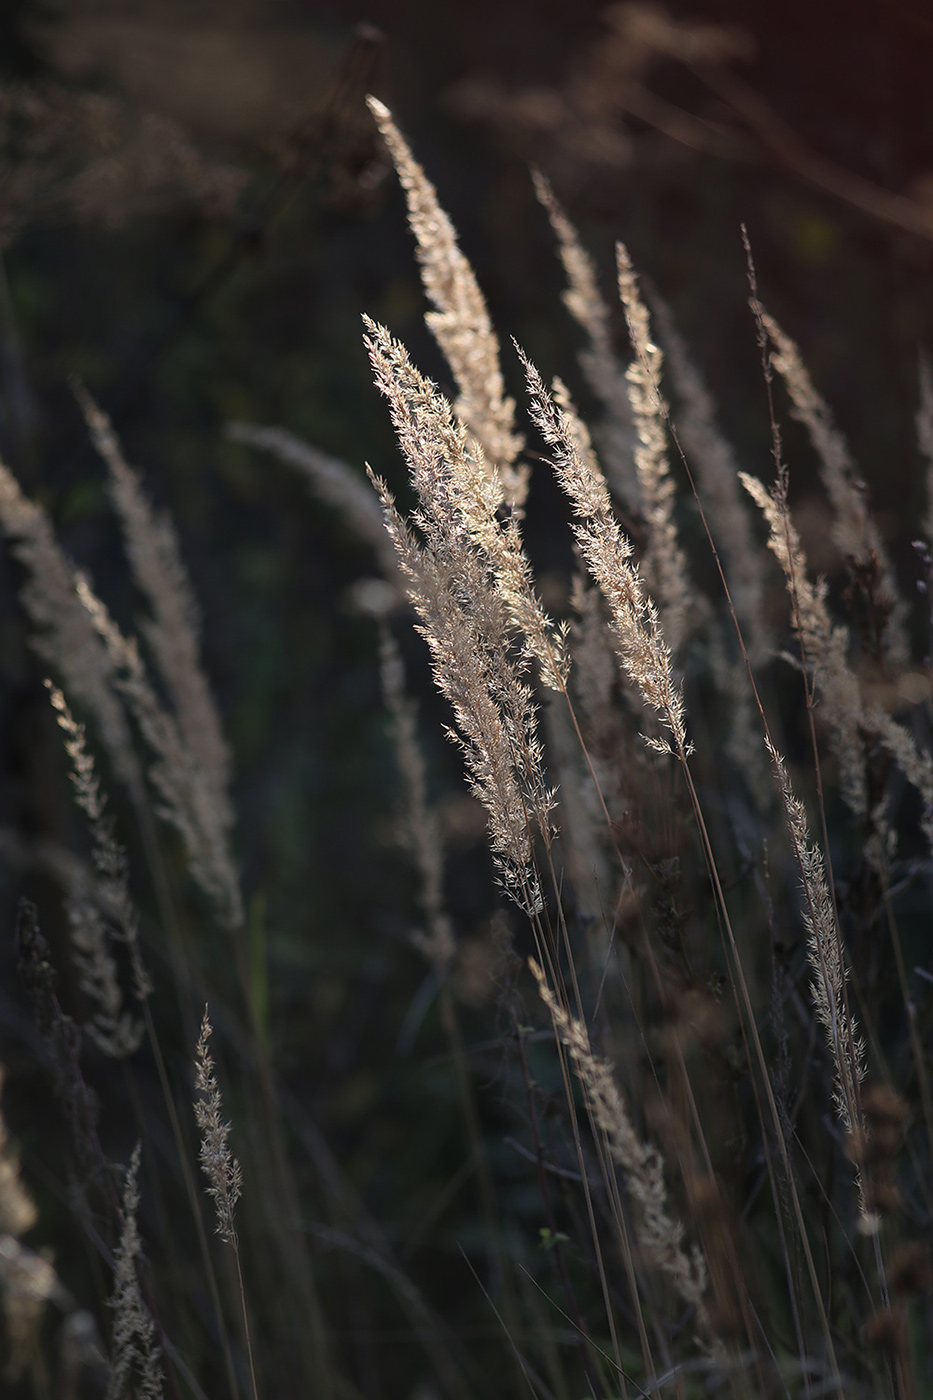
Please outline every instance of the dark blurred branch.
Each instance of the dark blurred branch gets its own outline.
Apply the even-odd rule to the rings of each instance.
[[[681,144],[695,151],[734,160],[749,161],[756,159],[756,146],[741,132],[695,114],[653,93],[644,85],[632,85],[616,98],[628,113]]]
[[[559,87],[512,89],[494,79],[467,79],[454,88],[453,98],[463,115],[492,122],[552,143],[558,151],[610,168],[626,164],[630,158],[630,135],[624,118],[631,117],[692,151],[738,161],[768,160],[813,187],[886,224],[927,241],[933,241],[933,202],[888,189],[813,150],[751,84],[735,72],[735,64],[752,60],[757,49],[752,35],[743,29],[671,16],[661,5],[640,0],[625,0],[605,7],[606,32],[592,44]],[[676,65],[692,74],[718,101],[719,111],[694,110],[655,91],[651,85],[659,65]]]
[[[933,211],[907,196],[897,194],[841,167],[810,149],[784,120],[751,85],[723,65],[695,65],[694,70],[713,91],[732,108],[771,156],[792,173],[824,192],[835,196],[875,218],[922,238],[933,241]]]

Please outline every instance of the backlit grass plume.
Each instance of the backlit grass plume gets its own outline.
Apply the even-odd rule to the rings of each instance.
[[[852,812],[859,818],[868,814],[863,748],[860,736],[862,712],[859,684],[848,663],[848,636],[845,628],[833,622],[828,611],[825,582],[810,582],[805,554],[787,508],[786,485],[780,478],[770,492],[757,478],[741,472],[739,478],[762,512],[770,528],[768,546],[781,565],[792,602],[792,622],[798,634],[806,666],[811,667],[821,698],[820,712],[828,732],[830,745],[839,764],[842,793]]]
[[[559,252],[567,282],[562,298],[567,309],[586,334],[587,344],[579,355],[580,365],[587,382],[603,408],[604,416],[594,431],[612,488],[630,511],[640,510],[641,494],[634,462],[636,436],[632,416],[625,365],[616,351],[613,335],[611,310],[600,289],[594,262],[547,180],[539,171],[533,171],[533,178],[538,198],[547,212],[558,243]]]
[[[675,678],[672,657],[655,603],[646,590],[631,545],[613,512],[607,485],[592,455],[581,455],[579,433],[573,418],[549,394],[536,368],[525,358],[531,416],[552,453],[551,463],[560,485],[570,501],[575,516],[574,535],[586,564],[608,603],[615,646],[625,672],[672,737],[674,748],[681,757],[687,752],[686,719],[681,685]],[[669,753],[671,745],[664,738],[649,738],[649,746]]]
[[[625,246],[619,243],[617,247],[618,284],[634,353],[627,375],[630,403],[637,436],[634,458],[640,493],[641,511],[646,524],[647,542],[643,560],[646,582],[657,602],[668,644],[675,652],[684,638],[688,621],[690,590],[685,556],[680,545],[674,517],[675,488],[666,451],[666,409],[661,382],[662,353],[651,334],[649,313],[639,290],[637,277]]]
[[[367,102],[389,149],[406,196],[410,226],[415,236],[425,290],[435,309],[425,318],[453,372],[459,395],[454,409],[482,447],[489,465],[499,471],[506,500],[513,506],[522,506],[527,492],[528,468],[517,461],[524,442],[515,427],[515,404],[505,393],[500,364],[498,343],[484,298],[468,260],[461,251],[453,225],[439,203],[435,191],[384,104],[371,96]]]
[[[208,1043],[213,1031],[208,1012],[205,1006],[195,1057],[195,1086],[198,1096],[195,1102],[195,1117],[201,1133],[200,1162],[208,1183],[207,1190],[214,1202],[216,1214],[216,1232],[224,1242],[236,1246],[235,1209],[242,1190],[242,1174],[239,1164],[227,1145],[231,1126],[223,1121],[221,1096]]]
[[[495,582],[498,568],[510,567],[514,559],[506,543],[500,554],[495,524],[498,484],[484,472],[445,398],[412,367],[404,348],[383,329],[368,321],[367,343],[378,387],[386,398],[420,504],[410,524],[401,517],[384,482],[374,478],[407,587],[431,653],[436,683],[453,707],[472,790],[485,807],[490,825],[490,840],[504,883],[521,903],[536,907],[539,897],[532,850],[533,830],[548,835],[553,799],[546,782],[534,700],[526,679],[530,649],[547,661],[549,641],[546,622],[535,611],[532,622],[541,651],[530,642],[524,654],[514,646],[515,612]],[[480,548],[474,535],[490,531],[491,552]]]

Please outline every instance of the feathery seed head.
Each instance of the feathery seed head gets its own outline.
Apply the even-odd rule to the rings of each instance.
[[[868,807],[863,748],[859,730],[863,719],[859,685],[847,662],[848,639],[845,629],[832,623],[827,606],[825,583],[812,584],[808,578],[806,558],[787,506],[786,482],[779,479],[770,493],[759,479],[741,471],[739,479],[763,513],[769,527],[768,546],[781,565],[792,602],[792,622],[800,642],[806,665],[812,668],[815,682],[822,697],[821,713],[827,727],[831,748],[839,763],[842,795],[855,816],[864,817]]]
[[[542,680],[550,689],[563,690],[568,664],[562,634],[545,612],[533,588],[530,563],[524,551],[517,512],[502,519],[499,512],[504,500],[499,473],[485,470],[481,450],[471,443],[444,396],[412,364],[405,348],[381,326],[364,317],[368,333],[365,339],[378,388],[388,400],[393,423],[421,504],[415,520],[426,536],[446,552],[455,551],[461,559],[471,553],[474,563],[488,575],[486,591],[506,613],[506,625],[521,633],[540,666]]]
[[[410,227],[416,239],[424,289],[436,309],[424,317],[452,370],[460,394],[454,410],[481,446],[489,465],[497,467],[506,500],[515,508],[521,507],[527,494],[528,468],[516,462],[524,443],[515,430],[515,402],[505,395],[498,346],[485,301],[470,264],[461,251],[453,225],[439,203],[435,189],[416,160],[386,106],[373,97],[366,100],[392,156],[407,202]]]
[[[412,603],[431,652],[435,683],[453,707],[457,728],[456,741],[464,752],[471,789],[487,810],[491,846],[504,884],[524,908],[537,908],[539,897],[532,856],[532,828],[549,839],[553,797],[546,785],[534,700],[524,679],[532,652],[541,663],[542,675],[558,687],[561,636],[553,633],[531,589],[529,568],[512,518],[504,524],[495,517],[502,498],[497,474],[483,471],[477,450],[434,385],[414,369],[405,350],[385,329],[366,319],[367,343],[378,388],[384,395],[420,502],[411,523],[403,520],[386,485],[371,473]],[[523,628],[526,643],[517,650],[512,638],[517,624]]]
[[[635,1208],[637,1237],[648,1263],[666,1275],[681,1298],[696,1308],[701,1325],[709,1333],[710,1321],[704,1300],[707,1283],[706,1261],[697,1249],[688,1255],[683,1247],[684,1226],[668,1212],[663,1160],[657,1149],[642,1142],[635,1130],[626,1105],[616,1083],[610,1064],[593,1053],[586,1026],[567,1012],[552,991],[539,964],[531,957],[528,961],[541,998],[549,1010],[557,1037],[567,1048],[586,1097],[587,1107],[595,1129],[605,1136],[613,1160],[622,1168],[625,1184]]]
[[[753,662],[765,660],[773,649],[765,614],[765,582],[762,555],[752,532],[748,511],[744,506],[739,483],[739,471],[736,456],[717,425],[712,398],[697,369],[667,305],[656,294],[651,297],[653,316],[660,330],[665,349],[665,360],[681,403],[677,419],[678,431],[696,476],[699,493],[718,549],[724,558],[730,592],[746,638],[748,653]]]
[[[98,1006],[93,1018],[85,1028],[103,1052],[120,1059],[136,1051],[143,1036],[143,1024],[124,1011],[115,963],[108,946],[112,939],[128,948],[137,998],[142,1001],[153,989],[138,946],[139,916],[129,889],[129,872],[125,851],[114,838],[112,822],[106,811],[106,801],[96,773],[93,756],[87,748],[84,727],[76,722],[61,691],[46,679],[50,700],[66,737],[65,750],[72,763],[71,777],[77,803],[86,816],[91,836],[97,889],[91,892],[71,891],[67,904],[76,963],[82,988]]]
[[[155,759],[148,773],[161,801],[158,813],[182,835],[191,874],[214,905],[221,923],[230,929],[241,926],[243,918],[242,900],[237,872],[230,851],[227,831],[229,810],[225,799],[218,802],[218,791],[192,753],[176,718],[165,709],[151,682],[134,638],[125,638],[102,602],[94,593],[86,579],[79,575],[75,585],[79,598],[106,647],[114,669],[114,683],[123,694]]]
[[[208,841],[217,848],[217,860],[227,865],[226,875],[236,884],[232,861],[225,850],[235,821],[229,797],[230,758],[216,706],[201,663],[198,610],[174,526],[168,516],[155,511],[144,490],[139,473],[126,463],[110,421],[79,382],[73,386],[98,452],[109,470],[111,495],[119,516],[134,577],[149,606],[150,617],[142,622],[142,630],[174,710],[178,737],[185,751],[191,790],[197,792],[201,823],[211,825]],[[231,887],[227,892],[231,912],[239,903],[239,891]]]
[[[200,1162],[208,1183],[207,1192],[214,1200],[217,1219],[216,1234],[236,1249],[238,1242],[234,1221],[235,1207],[241,1194],[242,1176],[240,1165],[230,1151],[228,1144],[230,1124],[223,1121],[221,1095],[208,1045],[213,1029],[205,1006],[195,1058],[195,1087],[199,1096],[194,1105],[196,1120],[201,1133]]]
[[[846,987],[849,975],[842,939],[826,877],[823,853],[811,839],[805,807],[793,790],[783,758],[767,737],[765,742],[772,760],[781,792],[787,825],[800,871],[805,903],[803,918],[808,932],[807,953],[812,975],[811,996],[832,1057],[835,1080],[834,1101],[837,1113],[847,1134],[861,1135],[863,1129],[859,1089],[867,1071],[864,1043],[854,1016],[849,1008]]]
[[[543,175],[535,169],[532,173],[538,198],[546,210],[557,239],[567,284],[563,299],[568,310],[587,335],[588,345],[579,354],[581,368],[588,384],[603,406],[605,418],[597,428],[597,437],[613,489],[629,509],[637,509],[641,499],[633,455],[635,444],[625,369],[613,346],[610,309],[600,291],[595,268],[576,231]]]
[[[673,738],[676,752],[683,757],[688,750],[682,688],[674,678],[672,658],[653,599],[645,591],[637,565],[632,562],[632,546],[614,515],[606,483],[593,454],[586,453],[578,419],[549,394],[535,366],[523,355],[530,401],[530,415],[552,452],[551,465],[579,520],[573,530],[583,558],[608,603],[616,647],[625,672],[639,690],[645,703],[656,711]],[[667,739],[647,739],[648,745],[663,752],[671,751]],[[558,393],[566,401],[566,392],[561,385]]]
[[[568,284],[562,296],[565,305],[572,316],[587,333],[593,351],[609,362],[613,357],[610,310],[600,291],[593,261],[581,242],[576,230],[556,198],[549,182],[539,169],[533,167],[532,176],[537,197],[547,213],[558,242],[561,258]]]
[[[123,1196],[123,1220],[120,1239],[114,1254],[114,1291],[108,1303],[114,1312],[111,1369],[105,1400],[122,1400],[135,1375],[135,1393],[143,1400],[162,1400],[163,1381],[153,1319],[143,1300],[138,1277],[141,1244],[137,1221],[139,1201],[138,1175],[141,1149],[137,1142],[125,1178]]]
[[[647,586],[656,598],[668,644],[675,651],[682,641],[687,622],[691,590],[688,582],[686,559],[681,549],[673,516],[675,493],[667,456],[665,419],[669,415],[661,387],[662,352],[651,337],[649,313],[639,290],[637,278],[624,245],[617,244],[618,286],[635,355],[626,373],[637,442],[634,455],[641,496],[641,507],[647,528],[648,542],[644,560]]]
[[[446,976],[455,953],[453,930],[444,905],[443,890],[443,848],[438,815],[428,804],[424,759],[417,735],[415,705],[406,691],[404,668],[400,652],[388,627],[383,623],[380,630],[381,674],[383,695],[391,718],[397,763],[405,791],[404,832],[407,847],[420,875],[422,907],[428,930],[418,935],[417,944],[441,977]]]
[[[859,477],[844,438],[834,422],[829,407],[816,390],[797,345],[768,312],[760,308],[761,321],[773,345],[772,362],[782,377],[792,402],[794,415],[805,425],[819,460],[821,477],[834,512],[831,538],[843,557],[852,559],[859,566],[872,568],[880,577],[881,599],[889,610],[885,628],[886,640],[895,660],[906,660],[905,605],[899,595],[894,570],[868,507],[865,483]]]

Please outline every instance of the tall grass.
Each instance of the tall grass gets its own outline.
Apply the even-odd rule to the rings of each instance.
[[[136,642],[62,553],[45,512],[0,470],[0,522],[24,571],[23,596],[88,836],[84,861],[9,838],[6,849],[55,873],[63,886],[77,996],[27,903],[19,918],[20,970],[69,1140],[67,1171],[37,1167],[37,1187],[66,1194],[75,1232],[57,1262],[28,1242],[38,1215],[9,1139],[0,1125],[0,1274],[7,1320],[7,1385],[38,1396],[537,1395],[933,1396],[929,913],[933,801],[930,660],[911,656],[914,619],[849,452],[794,343],[762,306],[751,262],[750,352],[762,354],[761,416],[772,432],[774,480],[741,470],[668,308],[645,298],[626,248],[617,247],[618,312],[546,180],[534,177],[569,281],[565,304],[587,337],[580,368],[602,415],[590,431],[565,382],[547,383],[521,347],[500,346],[479,285],[434,190],[386,107],[369,104],[402,182],[430,309],[426,319],[449,366],[455,399],[424,375],[391,330],[365,317],[364,342],[409,475],[394,488],[389,461],[363,474],[272,428],[231,424],[231,438],[282,458],[371,547],[383,581],[356,590],[356,605],[373,616],[398,792],[394,835],[415,889],[412,940],[426,972],[398,1038],[407,1054],[436,1000],[441,1072],[461,1121],[462,1165],[405,1237],[356,1187],[353,1170],[286,1082],[256,900],[237,871],[230,757],[200,659],[199,618],[173,525],[157,514],[103,413],[79,385],[77,395],[108,475],[132,575],[147,609]],[[410,624],[420,634],[469,790],[482,809],[501,906],[484,942],[464,939],[446,821],[433,790],[422,719],[408,673]],[[781,425],[789,406],[813,438],[847,587],[839,595],[811,572],[794,520]],[[562,600],[535,580],[524,509],[544,470],[566,499],[576,570]],[[388,1370],[371,1358],[372,1336],[401,1325],[408,1360]],[[101,1090],[113,1093],[133,1127],[128,1166],[110,1159],[122,1139]],[[498,1060],[494,1078],[479,1074],[472,1036],[481,1025]],[[525,374],[524,411],[505,392],[509,367]],[[446,1297],[453,1274],[474,1299],[467,1316]],[[929,453],[928,372],[918,428]],[[444,1215],[468,1191],[452,1231]],[[504,1104],[513,1133],[493,1126]],[[127,791],[108,806],[107,781]]]

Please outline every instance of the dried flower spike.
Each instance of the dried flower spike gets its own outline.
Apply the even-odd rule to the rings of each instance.
[[[638,510],[641,495],[634,464],[635,435],[627,386],[625,367],[614,349],[610,309],[600,291],[595,267],[576,230],[557,200],[549,183],[539,171],[532,171],[538,199],[546,210],[556,237],[567,282],[562,298],[567,309],[587,335],[588,344],[579,354],[580,365],[588,384],[603,406],[605,417],[595,431],[612,489],[630,510]]]
[[[773,363],[783,379],[794,407],[794,414],[806,427],[820,463],[820,473],[834,513],[831,538],[843,557],[877,574],[880,586],[879,601],[883,602],[889,613],[885,627],[886,640],[894,660],[905,661],[908,651],[905,629],[906,613],[904,602],[900,597],[894,570],[868,506],[865,484],[859,477],[845,440],[834,421],[829,407],[816,390],[797,345],[763,308],[759,308],[762,322],[773,344]]]
[[[443,879],[444,849],[438,813],[428,803],[424,756],[418,739],[416,706],[407,691],[404,665],[400,651],[388,627],[384,623],[380,630],[381,677],[383,696],[390,717],[397,765],[404,792],[402,823],[403,840],[419,876],[421,904],[427,927],[417,934],[414,941],[442,979],[447,975],[456,950],[452,925],[444,904]]]
[[[830,1051],[834,1074],[834,1102],[836,1113],[851,1144],[857,1148],[866,1133],[861,1101],[861,1086],[867,1072],[866,1052],[857,1021],[848,1004],[847,984],[849,976],[847,959],[827,879],[823,852],[811,838],[805,807],[794,792],[784,761],[769,739],[765,739],[782,794],[786,821],[800,871],[805,903],[803,918],[808,932],[807,955],[811,971],[811,996]],[[871,1233],[877,1225],[868,1207],[860,1171],[858,1182],[863,1228]]]
[[[125,944],[129,953],[137,998],[141,1001],[153,990],[138,947],[139,916],[129,890],[129,877],[126,853],[113,836],[112,823],[106,812],[106,802],[85,737],[84,727],[76,722],[61,691],[46,680],[52,706],[57,713],[59,726],[66,735],[65,750],[72,764],[71,778],[77,803],[86,816],[92,840],[96,888],[89,892],[69,891],[67,906],[81,988],[98,1007],[85,1028],[102,1052],[118,1059],[133,1053],[142,1040],[143,1025],[124,1010],[115,961],[109,947],[112,940]]]
[[[201,1132],[200,1161],[208,1183],[207,1192],[214,1199],[217,1217],[217,1234],[236,1249],[238,1241],[234,1223],[234,1211],[242,1190],[242,1175],[240,1165],[230,1151],[227,1141],[231,1126],[222,1119],[222,1099],[214,1072],[214,1064],[208,1048],[208,1041],[213,1029],[205,1006],[195,1060],[195,1086],[199,1096],[194,1105],[197,1124]]]
[[[454,409],[480,444],[490,465],[497,468],[508,503],[520,508],[527,494],[528,468],[515,463],[524,443],[515,430],[515,401],[505,396],[497,341],[483,295],[470,265],[459,246],[452,222],[437,200],[436,191],[417,162],[386,106],[371,96],[367,102],[391,154],[407,199],[409,222],[416,239],[425,290],[436,309],[425,318],[453,372],[460,394]]]
[[[109,418],[79,382],[73,387],[94,443],[109,472],[111,495],[119,516],[134,579],[148,602],[151,616],[142,623],[142,630],[174,708],[178,726],[200,785],[209,796],[219,828],[229,833],[234,821],[229,798],[230,758],[216,706],[201,663],[198,610],[174,525],[168,516],[155,510],[144,491],[139,473],[127,464]]]
[[[214,905],[223,927],[240,928],[244,916],[238,876],[228,842],[227,801],[218,802],[216,788],[204,780],[204,774],[193,755],[177,720],[163,705],[150,680],[134,638],[125,638],[102,602],[94,593],[85,578],[77,575],[76,592],[95,629],[104,642],[114,667],[114,684],[126,700],[155,759],[148,774],[161,800],[158,813],[176,828],[184,841],[191,874]]]
[[[143,1400],[161,1400],[163,1389],[159,1350],[155,1342],[155,1324],[142,1298],[137,1271],[141,1248],[137,1219],[139,1201],[138,1176],[140,1161],[140,1146],[137,1142],[125,1178],[123,1197],[123,1223],[119,1242],[114,1255],[114,1291],[109,1303],[114,1313],[111,1371],[105,1400],[123,1400],[129,1392]],[[129,1390],[135,1373],[135,1385]]]
[[[548,393],[535,366],[523,355],[530,401],[530,415],[553,454],[551,464],[560,485],[571,502],[575,517],[574,534],[587,568],[608,602],[614,644],[625,672],[671,734],[674,750],[682,758],[689,752],[682,688],[674,676],[672,657],[654,601],[645,588],[637,565],[632,560],[633,548],[613,512],[607,485],[593,454],[582,453],[578,420]],[[648,739],[649,746],[661,752],[671,752],[671,741],[662,737]]]
[[[547,841],[554,798],[547,788],[534,699],[525,679],[532,651],[541,665],[542,679],[558,690],[563,685],[563,639],[547,620],[531,588],[513,514],[504,529],[495,519],[502,492],[497,475],[489,477],[481,470],[481,451],[468,443],[465,430],[438,389],[415,369],[402,345],[368,319],[366,342],[379,390],[385,395],[420,504],[410,523],[401,516],[385,483],[372,476],[410,598],[420,620],[419,630],[429,645],[436,684],[452,705],[459,733],[453,736],[465,755],[471,789],[487,809],[492,852],[506,887],[524,908],[536,908],[539,900],[532,845],[535,826]],[[512,638],[521,625],[527,645],[519,652]]]
[[[675,651],[682,642],[687,624],[691,591],[688,581],[686,559],[681,548],[673,516],[675,492],[667,456],[665,418],[669,415],[661,390],[662,352],[652,338],[648,311],[638,287],[638,280],[625,247],[617,243],[618,285],[635,356],[627,372],[628,390],[637,437],[634,456],[641,497],[641,507],[647,529],[647,546],[644,562],[647,584],[657,600],[668,645]]]
[[[667,1277],[682,1300],[695,1308],[701,1328],[709,1335],[712,1327],[704,1298],[707,1284],[707,1270],[704,1256],[695,1248],[688,1256],[683,1243],[684,1225],[668,1212],[663,1159],[655,1146],[643,1143],[637,1134],[608,1062],[593,1053],[586,1026],[567,1012],[547,984],[543,970],[533,958],[528,961],[541,998],[550,1013],[556,1034],[566,1047],[585,1094],[589,1114],[596,1132],[605,1136],[611,1158],[620,1166],[635,1210],[637,1236],[647,1262]]]

